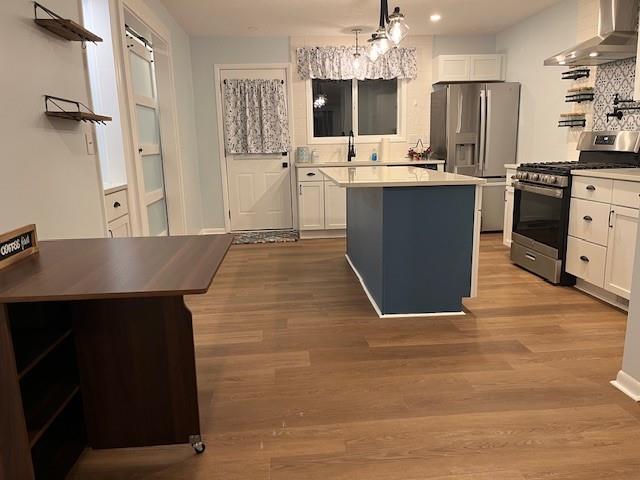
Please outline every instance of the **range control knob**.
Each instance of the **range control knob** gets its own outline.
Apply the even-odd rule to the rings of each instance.
[[[557,183],[557,177],[552,175],[550,175],[548,179],[548,183],[550,184],[554,184]]]
[[[517,172],[517,178],[521,180],[524,180],[528,178],[528,173],[526,172]]]
[[[534,173],[530,175],[529,178],[534,181],[538,181],[540,179],[540,175],[536,173]]]
[[[549,183],[549,180],[550,176],[548,175],[541,175],[540,177],[540,181],[542,181],[544,183]]]

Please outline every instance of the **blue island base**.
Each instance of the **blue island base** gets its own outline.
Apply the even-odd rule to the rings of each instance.
[[[476,194],[476,185],[455,185],[451,186],[347,188],[347,259],[358,277],[380,317],[450,315],[463,314],[462,300],[471,294]]]

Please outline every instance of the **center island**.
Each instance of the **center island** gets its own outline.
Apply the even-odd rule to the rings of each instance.
[[[380,317],[429,316],[463,314],[462,299],[476,296],[482,197],[482,186],[486,183],[484,179],[408,166],[374,166],[351,168],[324,168],[319,171],[337,185],[347,189],[347,260],[359,279],[374,308]]]

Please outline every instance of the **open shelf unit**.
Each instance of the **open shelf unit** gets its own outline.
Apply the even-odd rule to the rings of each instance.
[[[105,124],[107,122],[112,120],[112,117],[95,114],[91,109],[84,104],[78,101],[47,95],[45,95],[45,113],[47,116],[78,121],[86,121]],[[55,110],[51,110],[52,105],[58,109]],[[73,109],[67,108],[73,105]]]
[[[558,123],[558,127],[586,127],[586,119],[584,118],[566,118],[564,119],[560,119]]]
[[[80,41],[103,42],[102,38],[86,29],[77,23],[69,19],[65,19],[49,9],[34,1],[34,22],[41,27],[69,41]],[[46,14],[48,18],[38,18],[38,12],[39,10]]]
[[[7,309],[23,409],[32,461],[36,479],[63,480],[87,444],[75,343],[70,319],[71,312],[68,304],[43,302],[30,304],[10,304]]]

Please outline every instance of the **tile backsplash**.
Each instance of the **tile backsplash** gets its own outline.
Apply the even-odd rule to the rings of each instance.
[[[635,72],[636,58],[631,58],[602,65],[597,68],[595,87],[595,97],[593,107],[593,130],[640,130],[640,112],[626,112],[622,120],[614,118],[608,120],[606,114],[613,111],[613,99],[616,92],[623,99],[629,99],[633,97],[635,78]]]

